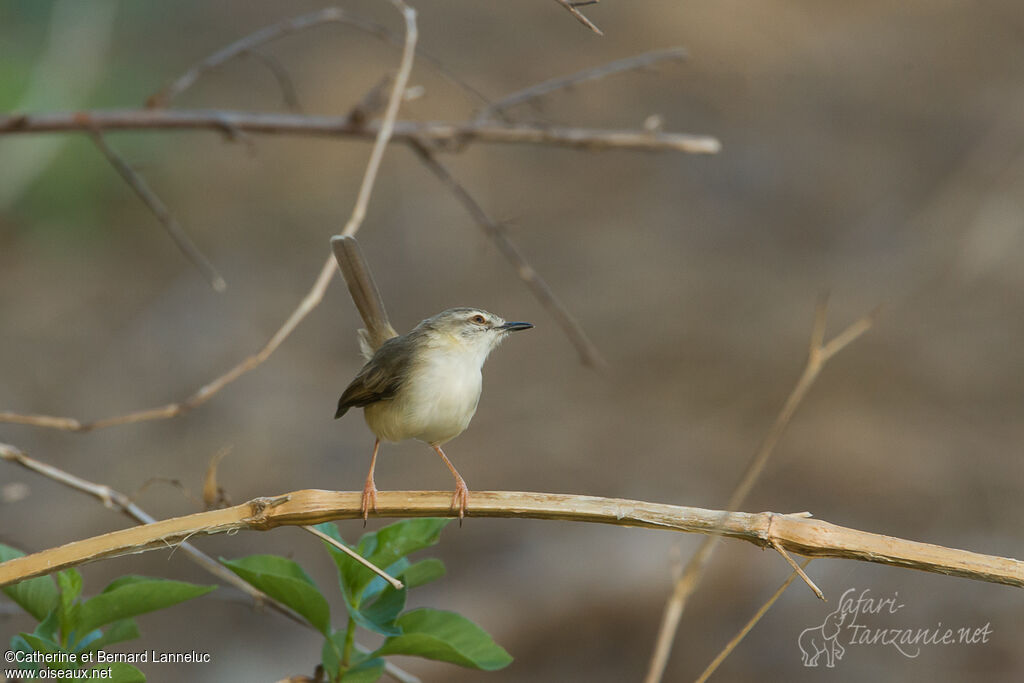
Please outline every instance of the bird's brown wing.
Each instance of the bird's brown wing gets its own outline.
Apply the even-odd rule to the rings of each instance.
[[[371,359],[365,364],[340,397],[335,418],[341,417],[352,407],[364,407],[373,403],[394,398],[407,376],[410,362],[410,354],[406,352],[405,336],[390,339],[383,343]]]

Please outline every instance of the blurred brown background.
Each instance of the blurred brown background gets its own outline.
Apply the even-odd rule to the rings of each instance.
[[[1024,156],[1024,13],[1019,2],[680,2],[607,0],[587,12],[607,35],[593,36],[552,1],[419,3],[420,46],[492,98],[546,79],[655,48],[684,45],[691,59],[578,87],[513,112],[518,119],[610,128],[637,127],[657,113],[668,130],[716,135],[724,148],[715,158],[477,144],[446,160],[572,309],[612,365],[604,376],[582,368],[567,340],[453,198],[400,144],[388,150],[360,238],[399,329],[451,305],[475,305],[538,325],[491,357],[479,414],[447,451],[473,488],[571,492],[720,507],[802,369],[815,298],[832,291],[831,331],[881,304],[879,325],[830,363],[799,412],[744,509],[811,512],[842,525],[998,555],[1020,557],[1024,374]],[[360,142],[269,136],[232,144],[213,132],[113,133],[109,139],[146,177],[230,283],[225,295],[214,294],[123,182],[81,134],[0,140],[0,409],[97,418],[182,398],[262,345],[307,291],[353,203],[370,145]],[[639,681],[647,665],[670,579],[673,543],[688,557],[701,539],[654,532],[538,521],[472,520],[446,531],[436,552],[449,566],[448,578],[413,594],[413,602],[458,610],[481,624],[517,658],[511,668],[486,676],[442,664],[403,662],[426,680]],[[81,435],[0,424],[0,438],[75,474],[133,493],[152,477],[175,477],[196,492],[211,455],[231,445],[220,479],[235,501],[310,487],[359,489],[373,441],[359,415],[331,421],[336,398],[359,366],[353,305],[337,281],[322,304],[267,362],[190,415]],[[1024,670],[1024,598],[1016,589],[854,562],[818,560],[809,571],[833,602],[823,605],[796,583],[722,667],[718,680],[1019,680]],[[198,59],[268,23],[326,6],[318,2],[8,2],[0,6],[0,105],[4,110],[134,106]],[[256,681],[312,672],[321,645],[308,633],[225,590],[140,621],[144,639],[124,648],[211,651],[212,664],[146,668],[151,680]],[[666,680],[692,680],[789,572],[779,556],[731,541],[723,545],[683,621]],[[343,114],[397,63],[398,51],[349,27],[324,26],[266,47],[291,73],[305,112]],[[884,646],[850,646],[834,670],[802,667],[796,637],[821,621],[850,587],[898,598],[907,607],[875,627],[981,626],[988,621],[994,634],[987,645],[928,647],[914,660]],[[33,551],[122,527],[127,521],[84,496],[12,466],[3,466],[0,487],[24,483],[28,498],[0,503],[0,540]],[[241,59],[199,81],[175,106],[268,111],[282,108],[275,80],[256,59]],[[197,545],[216,557],[272,552],[294,556],[331,594],[334,570],[316,542],[296,529],[202,539]],[[376,476],[383,488],[449,488],[450,476],[429,450],[415,443],[385,448]],[[421,62],[411,79],[426,95],[403,106],[403,118],[459,120],[473,116],[475,103]],[[155,552],[85,567],[87,592],[126,572],[211,582],[180,553]],[[196,510],[174,487],[153,484],[137,497],[158,518]],[[401,30],[389,5],[366,1],[344,6]],[[0,641],[30,625],[25,617],[3,615]],[[73,27],[56,47],[46,42],[59,21]],[[341,532],[355,539],[362,527],[347,521]]]

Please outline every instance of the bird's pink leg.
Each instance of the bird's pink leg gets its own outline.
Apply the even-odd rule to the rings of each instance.
[[[368,475],[364,486],[364,490],[362,496],[362,503],[361,508],[365,526],[368,516],[370,510],[376,511],[376,497],[377,491],[374,480],[374,472],[375,464],[379,449],[380,439],[376,439]]]
[[[468,501],[469,491],[465,482],[439,446],[434,445],[433,447],[449,469],[455,479],[456,485],[453,497],[452,506],[453,511],[457,511],[460,521],[460,525],[463,518]]]

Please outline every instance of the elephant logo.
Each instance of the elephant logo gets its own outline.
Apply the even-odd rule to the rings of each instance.
[[[798,638],[798,645],[802,654],[802,664],[807,667],[817,667],[820,656],[825,655],[825,665],[829,668],[834,668],[837,660],[842,658],[846,650],[839,644],[838,640],[846,614],[838,608],[827,616],[821,625],[805,629]]]

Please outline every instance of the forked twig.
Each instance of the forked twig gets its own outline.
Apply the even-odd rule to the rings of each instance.
[[[337,7],[329,7],[318,11],[284,20],[264,27],[226,46],[193,65],[187,71],[146,100],[147,108],[161,108],[169,106],[171,101],[197,82],[202,75],[221,66],[231,60],[247,53],[255,54],[261,58],[265,56],[256,49],[260,46],[296,32],[303,31],[325,23],[341,23],[353,26],[372,36],[401,47],[405,42],[383,25]],[[489,100],[475,88],[461,79],[436,58],[417,49],[417,57],[429,64],[446,79],[467,92],[481,102],[485,103]],[[274,65],[266,62],[282,86],[282,91],[287,102],[289,98],[288,90]]]
[[[607,363],[580,325],[557,298],[548,285],[529,263],[520,249],[509,238],[501,224],[492,219],[443,164],[436,159],[429,149],[416,141],[409,144],[426,166],[454,195],[493,242],[504,257],[513,265],[518,275],[528,286],[536,298],[555,319],[576,348],[582,363],[587,366],[600,369],[606,367]]]
[[[757,611],[738,633],[732,638],[698,678],[694,683],[705,683],[724,661],[774,604],[798,575],[805,576],[804,570],[811,562],[813,558],[808,558],[801,565],[797,565],[795,569],[770,598]]]
[[[215,291],[222,292],[226,289],[226,283],[211,263],[198,248],[176,220],[168,208],[152,190],[140,174],[131,167],[107,142],[100,130],[93,130],[90,137],[103,155],[127,184],[131,187],[164,227],[168,234],[182,252],[203,274]]]
[[[757,480],[798,407],[828,360],[872,327],[876,312],[860,318],[825,344],[824,338],[828,298],[822,296],[817,306],[811,333],[807,360],[804,370],[729,499],[726,514],[739,508]],[[673,591],[666,603],[654,650],[644,683],[659,683],[664,673],[682,614],[689,597],[696,588],[714,550],[716,538],[707,536],[702,542],[674,586]]]

